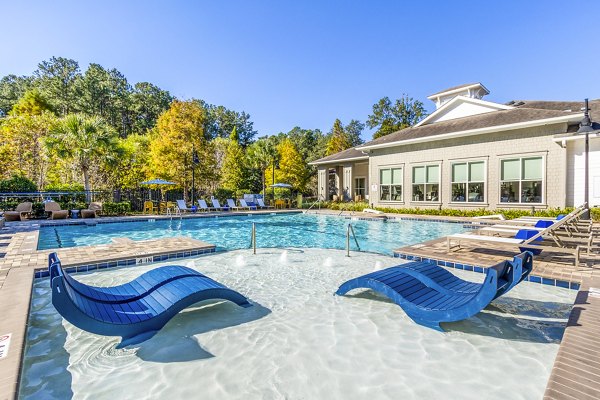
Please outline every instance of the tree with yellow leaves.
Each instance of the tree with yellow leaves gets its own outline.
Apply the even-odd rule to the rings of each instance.
[[[276,172],[276,178],[282,181],[277,183],[287,183],[292,185],[294,189],[300,192],[304,192],[309,178],[309,173],[307,164],[291,139],[285,138],[277,147],[279,155],[279,168]]]
[[[194,150],[198,155],[199,163],[196,167],[196,180],[197,186],[206,188],[215,178],[215,155],[211,145],[206,139],[204,134],[205,116],[205,110],[195,101],[173,101],[169,109],[159,117],[156,128],[152,132],[149,146],[150,152],[148,171],[148,176],[166,179],[173,181],[183,188],[185,194],[191,188],[192,166],[192,154]]]

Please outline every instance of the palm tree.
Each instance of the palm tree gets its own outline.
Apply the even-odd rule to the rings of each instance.
[[[267,167],[273,163],[277,155],[276,147],[274,141],[270,138],[264,137],[251,144],[248,149],[248,156],[253,168],[261,169],[262,185],[262,193],[265,194],[265,171]]]
[[[100,159],[110,157],[110,155],[116,148],[116,135],[104,122],[100,117],[89,117],[79,114],[70,114],[59,120],[56,125],[51,128],[49,135],[46,140],[46,144],[49,150],[55,153],[58,157],[72,160],[83,175],[87,201],[91,202],[90,187],[90,170],[94,162]]]

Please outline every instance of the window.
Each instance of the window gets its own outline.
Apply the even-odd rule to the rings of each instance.
[[[501,160],[501,180],[500,201],[503,203],[542,203],[543,193],[543,157],[532,157],[530,158],[520,158]]]
[[[439,193],[440,165],[430,165],[428,166],[421,166],[413,167],[412,182],[413,184],[412,189],[413,201],[440,202]]]
[[[485,202],[485,164],[482,160],[476,162],[472,162],[456,163],[452,164],[452,192],[451,196],[452,202]]]
[[[402,192],[403,168],[390,168],[388,169],[380,169],[380,201],[402,201]]]
[[[365,200],[366,188],[366,179],[363,177],[358,177],[356,178],[355,179],[355,201],[357,197],[358,199],[359,197],[359,201]]]

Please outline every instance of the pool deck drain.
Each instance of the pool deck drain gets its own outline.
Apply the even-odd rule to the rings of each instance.
[[[571,261],[558,254],[549,253],[535,259],[533,274],[540,277],[540,283],[548,283],[560,286],[559,282],[566,282],[581,287],[570,317],[545,394],[545,399],[600,399],[600,341],[596,340],[600,325],[600,298],[592,288],[600,288],[600,265],[595,265],[594,260],[588,262],[589,266],[576,269]],[[0,336],[11,334],[10,349],[4,358],[0,359],[0,400],[16,399],[23,350],[25,344],[27,321],[35,270],[47,268],[47,256],[52,250],[37,251],[40,224],[35,221],[24,223],[12,223],[0,231]],[[118,266],[135,265],[141,257],[142,262],[170,260],[214,251],[215,246],[190,238],[177,237],[138,242],[123,238],[115,240],[110,244],[56,250],[61,258],[66,269],[79,272]],[[460,265],[478,265],[483,273],[484,268],[511,257],[516,251],[497,252],[484,249],[463,249],[450,253],[446,252],[445,239],[438,239],[394,250],[397,256],[427,258],[432,258],[456,268]],[[434,221],[446,220],[438,217],[416,216],[401,216],[388,213],[388,218]],[[372,215],[361,213],[344,213],[340,217],[348,218],[373,219]],[[476,222],[466,218],[450,218],[448,222],[461,223]],[[130,217],[126,220],[145,220],[159,217]],[[102,218],[107,222],[118,222],[124,220],[117,218]],[[340,213],[323,210],[322,214],[337,215]]]

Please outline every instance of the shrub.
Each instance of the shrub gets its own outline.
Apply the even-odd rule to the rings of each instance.
[[[107,202],[103,203],[102,208],[102,214],[109,216],[115,216],[126,215],[131,212],[131,203],[126,201],[127,202]]]
[[[45,187],[45,191],[52,192],[82,192],[85,190],[83,184],[73,183],[71,184],[50,184]]]
[[[235,198],[235,191],[227,189],[219,188],[217,189],[216,189],[214,193],[214,197],[216,198],[222,203],[228,198]]]
[[[36,192],[37,188],[36,184],[24,176],[15,174],[11,178],[0,181],[0,192]]]
[[[376,209],[387,213],[400,214],[426,215],[441,216],[464,217],[472,217],[498,214],[502,214],[508,219],[512,219],[533,214],[528,210],[517,210],[499,209],[495,210],[479,209],[471,210],[449,209],[442,209],[400,208],[376,207]],[[369,207],[369,203],[355,203],[351,202],[347,203],[337,202],[321,202],[321,208],[328,208],[332,210],[349,211],[360,211]],[[532,215],[541,217],[555,217],[561,214],[567,214],[573,210],[573,208],[567,208],[563,209],[555,208],[551,208],[544,210],[538,210]],[[591,215],[594,220],[600,220],[600,208],[591,209]],[[315,203],[305,203],[302,208],[309,208]],[[312,208],[318,208],[317,204]]]

